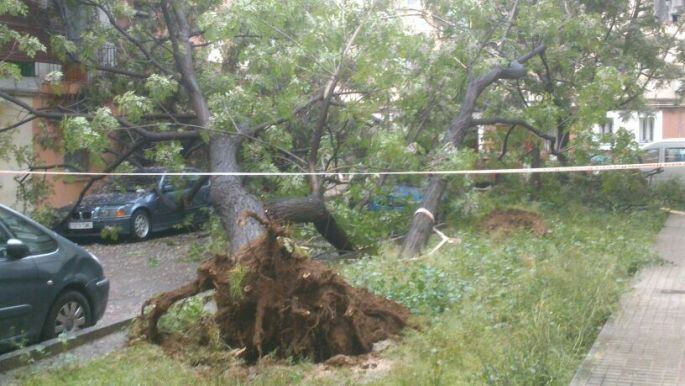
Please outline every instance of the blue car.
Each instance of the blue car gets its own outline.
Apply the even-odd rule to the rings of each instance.
[[[102,267],[96,257],[82,248],[38,223],[0,204],[0,351],[19,344],[24,344],[39,340],[52,338],[62,333],[74,331],[95,324],[104,314],[109,296],[109,281],[104,275]]]
[[[368,205],[368,209],[371,211],[403,211],[409,205],[410,207],[420,203],[423,199],[423,192],[421,188],[404,185],[397,185],[392,188],[392,191],[383,197],[376,197],[371,200]]]
[[[153,232],[165,230],[184,224],[189,219],[197,223],[207,218],[207,210],[210,205],[209,193],[210,185],[209,178],[204,182],[192,199],[189,205],[182,205],[182,200],[193,188],[202,177],[196,175],[178,176],[160,175],[156,176],[140,175],[116,176],[109,180],[97,193],[84,197],[81,203],[71,213],[70,217],[57,226],[57,231],[66,237],[98,236],[108,232],[138,240],[145,240]],[[144,168],[136,171],[140,173],[166,173],[167,169],[157,168]],[[60,209],[60,218],[69,212],[73,204]],[[185,172],[194,172],[194,169],[189,169]]]

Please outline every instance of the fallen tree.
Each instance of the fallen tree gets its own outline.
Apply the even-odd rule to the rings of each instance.
[[[234,256],[218,255],[205,261],[199,268],[196,280],[173,291],[167,292],[147,301],[143,307],[140,334],[153,343],[165,343],[165,339],[174,339],[159,330],[158,321],[176,302],[213,288],[218,309],[215,317],[222,339],[229,347],[238,349],[244,359],[251,362],[268,353],[274,353],[282,357],[310,358],[316,361],[323,361],[338,354],[355,355],[371,352],[373,343],[397,336],[406,325],[410,314],[407,308],[397,303],[375,295],[364,289],[352,287],[334,271],[298,252],[286,237],[284,228],[277,224],[261,218],[254,212],[245,212],[241,217],[240,224],[249,219],[262,225],[265,231],[261,236],[244,246]]]

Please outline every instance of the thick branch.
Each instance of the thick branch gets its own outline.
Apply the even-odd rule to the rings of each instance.
[[[313,194],[306,197],[300,198],[292,198],[265,203],[266,212],[269,217],[278,221],[294,223],[313,223],[318,232],[332,245],[339,251],[351,251],[355,249],[352,243],[343,228],[339,226],[332,215],[328,210],[322,197]]]
[[[485,89],[493,83],[502,79],[517,79],[525,76],[526,72],[524,64],[534,57],[543,53],[546,48],[543,43],[524,55],[512,62],[506,67],[497,66],[482,76],[469,81],[468,87],[458,115],[447,130],[447,138],[455,147],[459,147],[465,136],[468,128],[472,127],[473,113],[475,112],[477,100]]]

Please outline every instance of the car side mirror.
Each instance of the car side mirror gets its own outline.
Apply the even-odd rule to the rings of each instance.
[[[24,257],[29,254],[29,249],[27,245],[22,242],[23,241],[16,239],[12,238],[7,240],[6,252],[9,257],[13,259],[20,259]]]

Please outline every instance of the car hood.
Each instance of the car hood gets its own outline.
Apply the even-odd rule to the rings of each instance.
[[[84,197],[80,205],[81,206],[115,206],[129,204],[133,203],[145,196],[146,194],[131,192],[124,193],[111,193],[95,194]]]

